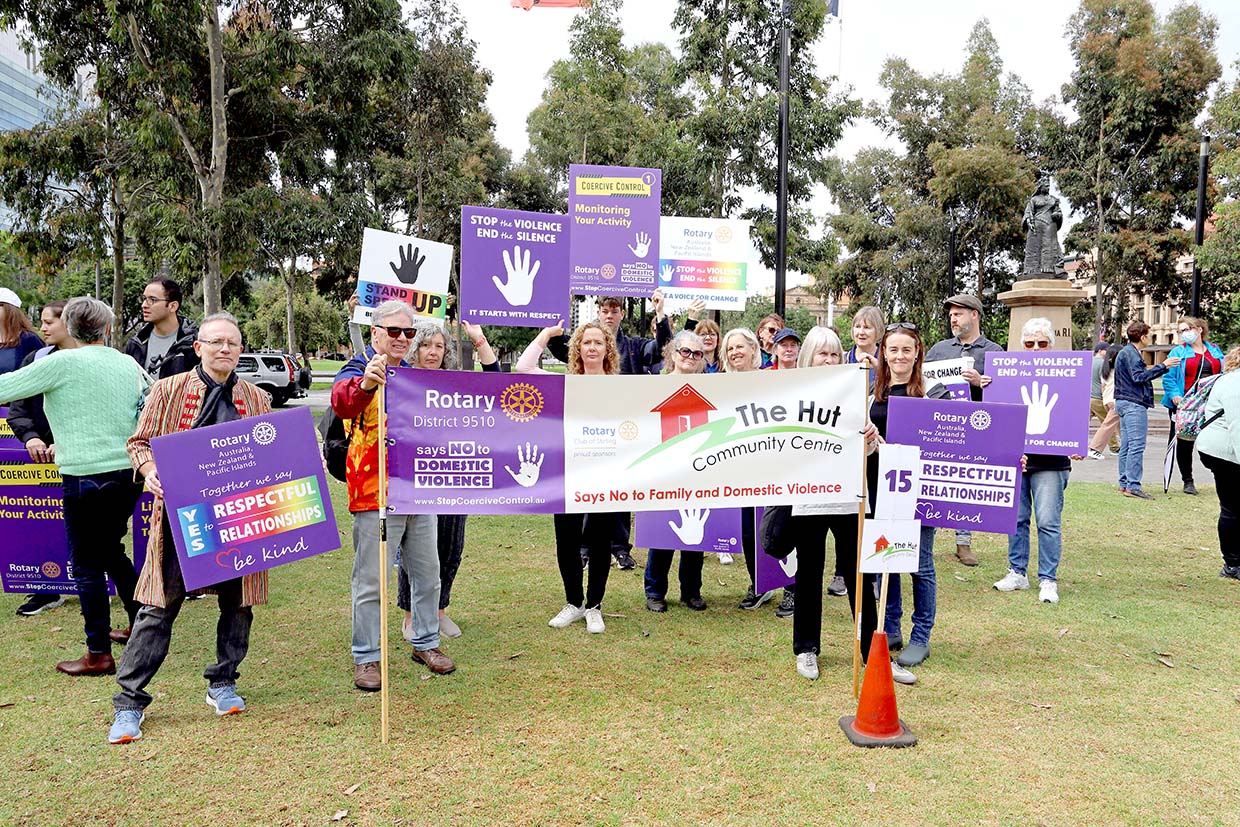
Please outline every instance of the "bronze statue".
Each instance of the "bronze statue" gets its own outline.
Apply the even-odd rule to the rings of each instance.
[[[1067,274],[1063,267],[1063,254],[1056,235],[1063,222],[1063,215],[1058,199],[1050,194],[1050,178],[1042,177],[1038,182],[1035,192],[1026,204],[1021,227],[1027,234],[1023,272],[1017,280],[1044,278],[1065,279]]]

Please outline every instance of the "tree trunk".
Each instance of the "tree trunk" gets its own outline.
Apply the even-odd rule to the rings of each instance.
[[[206,247],[207,257],[204,284],[204,316],[219,312],[222,308],[221,242],[219,224],[227,164],[228,136],[226,107],[228,95],[225,85],[225,68],[222,37],[216,0],[209,0],[206,4],[204,26],[208,46],[210,81],[210,96],[212,131],[211,156],[206,181],[200,181],[203,198],[203,217],[206,223]]]
[[[1095,233],[1094,257],[1095,293],[1095,334],[1098,340],[1102,340],[1104,336],[1104,299],[1102,259],[1102,243],[1105,232],[1105,219],[1102,192],[1102,173],[1104,142],[1104,129],[1105,119],[1100,121],[1097,148],[1094,187],[1097,223]]]
[[[111,234],[112,238],[112,309],[114,317],[112,346],[119,349],[124,345],[124,285],[125,267],[124,258],[125,236],[125,207],[118,191],[117,175],[113,172],[110,176],[110,189],[112,216]]]
[[[290,354],[296,354],[296,338],[294,324],[294,309],[296,266],[296,258],[290,261],[289,270],[284,276],[286,291],[286,323],[287,331],[286,352]]]

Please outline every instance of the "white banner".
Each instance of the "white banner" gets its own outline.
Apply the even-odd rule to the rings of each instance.
[[[930,389],[936,384],[942,384],[950,393],[952,399],[968,399],[970,395],[969,385],[962,375],[964,370],[974,367],[975,363],[972,357],[964,356],[957,358],[923,363],[922,374],[926,390]]]
[[[730,219],[663,217],[660,221],[659,271],[658,284],[663,290],[667,312],[683,311],[694,299],[703,299],[707,309],[745,310],[748,271],[753,249],[750,237],[750,222]]]
[[[357,290],[359,301],[351,321],[364,325],[372,325],[372,310],[387,300],[398,300],[408,303],[418,317],[433,320],[442,325],[446,314],[450,274],[455,249],[450,245],[374,229],[365,228],[363,238]]]
[[[863,491],[862,454],[866,407],[866,373],[853,364],[795,370],[683,376],[566,376],[564,418],[567,512],[657,510],[813,503],[857,503]]]

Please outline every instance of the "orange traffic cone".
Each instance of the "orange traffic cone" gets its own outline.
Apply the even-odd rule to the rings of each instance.
[[[917,737],[898,716],[886,633],[880,631],[874,631],[856,716],[840,717],[839,725],[853,745],[863,747],[888,747],[899,748],[912,746],[917,743]]]

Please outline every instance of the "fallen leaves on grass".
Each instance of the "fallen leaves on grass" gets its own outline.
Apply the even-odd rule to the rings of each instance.
[[[1169,658],[1165,657],[1159,657],[1158,662],[1165,666],[1169,668],[1175,668],[1174,664]]]
[[[1062,629],[1057,633],[1057,638],[1061,639],[1067,635],[1070,631],[1070,627],[1066,627]]]
[[[348,810],[338,810],[331,818],[331,822],[339,822],[348,817]]]
[[[519,651],[508,656],[507,660],[511,661],[521,657],[526,653],[523,651]]]
[[[361,787],[361,782],[352,785],[343,791],[343,795],[350,796],[354,793]]]
[[[871,793],[875,793],[877,791],[877,787],[876,783],[872,782],[868,782],[866,785],[867,790]]]

